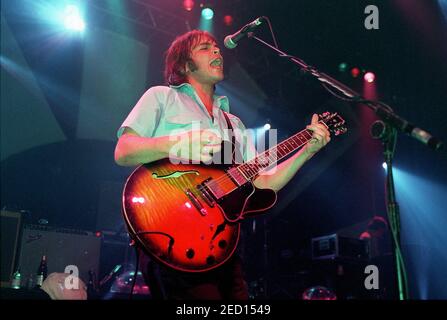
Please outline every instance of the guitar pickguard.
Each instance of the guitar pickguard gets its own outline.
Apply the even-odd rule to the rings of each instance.
[[[247,183],[247,184],[239,188],[222,198],[218,200],[218,204],[220,205],[224,212],[225,217],[230,221],[233,221],[245,218],[247,216],[252,216],[256,212],[267,210],[275,204],[277,198],[275,191],[268,189],[258,189],[251,183]]]

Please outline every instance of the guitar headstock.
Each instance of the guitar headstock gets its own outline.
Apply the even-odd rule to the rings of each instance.
[[[324,113],[318,115],[319,117],[319,122],[323,122],[326,126],[330,132],[330,133],[335,135],[336,136],[343,134],[348,131],[345,125],[345,120],[337,113],[324,112]]]

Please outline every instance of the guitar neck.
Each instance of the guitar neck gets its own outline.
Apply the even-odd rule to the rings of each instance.
[[[252,180],[257,177],[258,174],[274,166],[277,162],[291,154],[300,148],[312,139],[312,131],[306,129],[299,132],[285,140],[273,147],[265,151],[257,156],[253,159],[236,167],[247,179]]]

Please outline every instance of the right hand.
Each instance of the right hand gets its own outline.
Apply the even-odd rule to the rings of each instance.
[[[192,130],[181,134],[177,136],[177,142],[174,143],[170,152],[170,157],[174,156],[176,159],[199,161],[206,163],[210,163],[213,157],[213,154],[219,152],[221,148],[222,139],[216,130],[208,129],[202,130]]]

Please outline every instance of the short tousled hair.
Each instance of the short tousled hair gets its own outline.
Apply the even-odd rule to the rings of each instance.
[[[217,42],[213,35],[208,32],[200,30],[193,30],[177,37],[171,44],[165,55],[165,67],[164,74],[165,80],[168,85],[179,85],[186,82],[186,78],[185,65],[190,62],[192,62],[191,56],[192,48],[197,45],[202,38],[207,38],[215,42]]]

